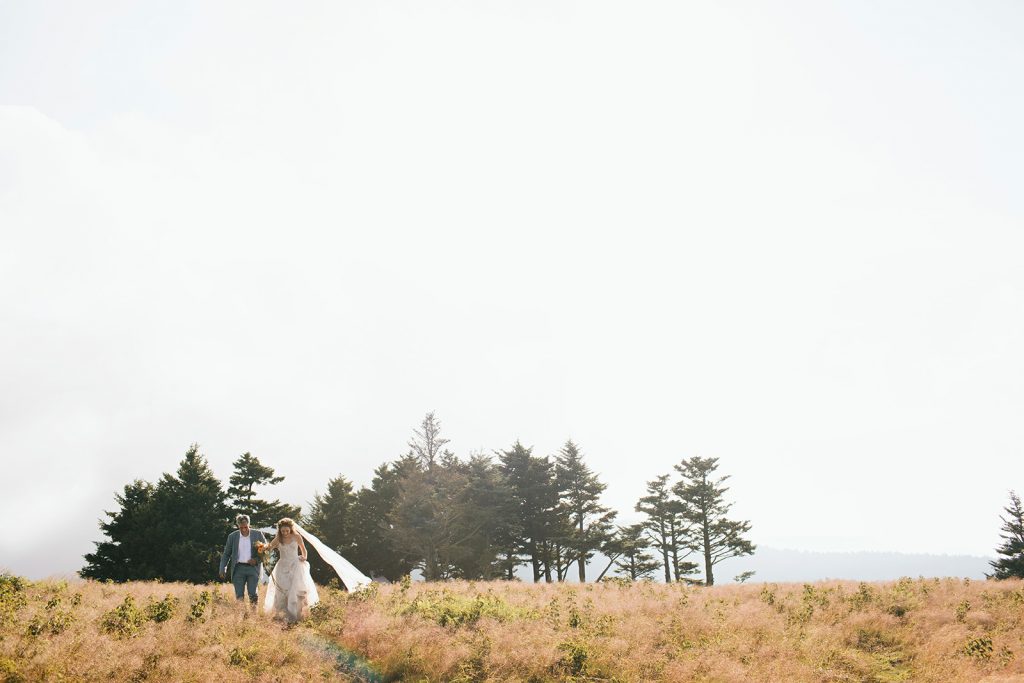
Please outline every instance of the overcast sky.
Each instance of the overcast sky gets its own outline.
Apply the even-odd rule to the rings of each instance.
[[[716,456],[731,479],[736,516],[752,520],[754,542],[779,548],[992,554],[1009,487],[1024,491],[1024,41],[1024,4],[1017,2],[622,2],[537,0],[442,2],[0,2],[0,515],[9,533],[0,534],[0,566],[34,576],[73,572],[99,535],[96,523],[126,482],[173,470],[193,440],[225,480],[233,458],[249,450],[288,478],[273,494],[303,504],[338,473],[366,484],[375,465],[404,453],[412,427],[435,410],[458,455],[507,447],[517,439],[551,455],[571,436],[608,483],[607,500],[628,519],[645,483],[686,456]]]

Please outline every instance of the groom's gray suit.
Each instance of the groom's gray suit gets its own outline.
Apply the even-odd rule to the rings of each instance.
[[[241,532],[237,529],[230,533],[225,544],[220,563],[220,573],[224,574],[227,568],[228,576],[234,585],[237,598],[242,599],[243,591],[248,588],[250,600],[256,602],[256,585],[259,574],[259,567],[254,565],[238,564],[238,549]],[[264,534],[257,530],[249,528],[250,557],[258,562],[258,555],[256,547],[256,542],[267,543]]]

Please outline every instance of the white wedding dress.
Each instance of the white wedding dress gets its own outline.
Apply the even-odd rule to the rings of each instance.
[[[299,621],[305,608],[311,607],[319,602],[319,595],[310,573],[309,563],[299,560],[297,540],[291,543],[278,545],[279,559],[271,573],[264,601],[264,613],[273,616],[283,616],[291,622]],[[370,579],[335,551],[327,546],[315,536],[296,524],[295,530],[320,556],[335,571],[349,593],[358,591],[373,583]],[[274,533],[276,529],[269,528],[261,530],[267,533]]]
[[[278,545],[279,558],[271,574],[264,602],[264,612],[273,617],[284,617],[290,624],[299,621],[305,610],[319,602],[319,595],[310,573],[309,563],[301,560],[298,553],[298,541]]]

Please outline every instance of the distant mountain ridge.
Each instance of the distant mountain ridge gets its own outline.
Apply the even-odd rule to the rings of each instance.
[[[989,558],[981,556],[862,551],[858,552],[821,552],[774,548],[761,546],[752,557],[739,558],[726,561],[716,567],[716,583],[732,582],[733,577],[745,571],[755,571],[752,582],[780,582],[817,581],[827,579],[844,579],[869,581],[894,580],[904,576],[915,577],[963,577],[984,580],[986,572],[990,571]]]

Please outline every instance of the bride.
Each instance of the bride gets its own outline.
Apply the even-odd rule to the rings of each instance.
[[[308,608],[319,602],[319,596],[310,572],[305,544],[297,524],[291,518],[282,518],[277,525],[277,533],[271,543],[264,548],[264,552],[278,550],[279,558],[271,573],[264,603],[264,612],[273,617],[283,617],[290,623],[297,623]]]

